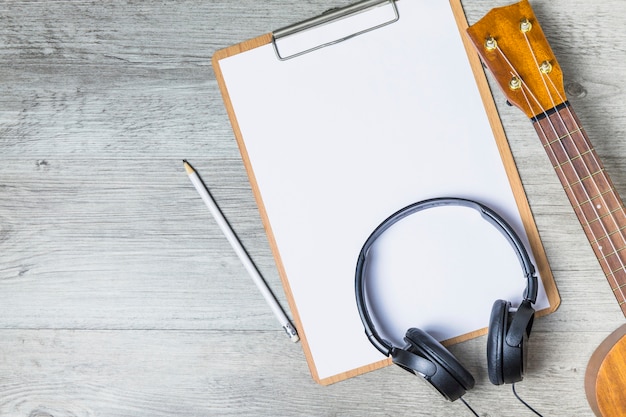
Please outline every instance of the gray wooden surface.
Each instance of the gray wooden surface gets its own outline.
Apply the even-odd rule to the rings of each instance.
[[[126,416],[448,416],[469,415],[461,403],[446,403],[413,377],[394,366],[326,387],[317,386],[311,379],[300,345],[290,343],[187,179],[180,160],[187,158],[201,173],[238,235],[284,306],[285,298],[209,60],[216,50],[350,2],[345,0],[199,1],[4,1],[0,5],[0,415],[13,417]],[[583,391],[583,378],[588,358],[597,345],[624,320],[530,123],[495,91],[497,103],[563,300],[558,312],[537,321],[532,335],[528,375],[518,387],[520,394],[546,416],[591,416]],[[626,35],[626,2],[622,0],[535,0],[531,1],[564,71],[571,101],[621,194],[626,196]],[[486,379],[485,337],[451,348],[477,378],[477,387],[465,397],[484,416],[531,416],[514,398],[509,387],[494,387]],[[474,22],[493,7],[509,3],[502,0],[464,0],[469,22]]]

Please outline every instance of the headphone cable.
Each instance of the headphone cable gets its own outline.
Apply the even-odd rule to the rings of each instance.
[[[465,406],[472,412],[474,416],[479,417],[480,417],[472,407],[467,403],[463,397],[460,397],[460,399]]]
[[[512,389],[513,393],[518,400],[530,410],[538,416],[540,417],[544,417],[542,415],[533,408],[527,403],[523,400],[521,398],[517,393],[515,388],[515,384],[513,382],[512,387]]]

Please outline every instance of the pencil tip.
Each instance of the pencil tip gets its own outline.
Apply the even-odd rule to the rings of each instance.
[[[187,173],[188,174],[190,174],[194,172],[194,171],[190,164],[185,160],[183,160],[184,166]]]

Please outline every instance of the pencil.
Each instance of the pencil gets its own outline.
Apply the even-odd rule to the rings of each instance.
[[[193,167],[185,160],[183,160],[185,169],[192,183],[211,213],[223,233],[229,242],[247,271],[260,291],[284,330],[293,342],[297,342],[299,338],[294,326],[292,325],[264,280],[261,276],[256,267],[243,247],[204,184]]]

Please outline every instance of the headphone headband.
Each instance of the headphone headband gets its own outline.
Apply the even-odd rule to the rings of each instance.
[[[396,212],[383,221],[371,234],[365,242],[358,256],[355,275],[355,288],[357,307],[367,335],[371,343],[382,353],[387,356],[391,355],[394,348],[391,343],[381,338],[376,330],[367,308],[365,300],[364,281],[364,275],[366,260],[369,250],[377,238],[394,224],[412,214],[431,208],[445,206],[459,206],[471,208],[479,212],[481,217],[496,227],[505,237],[515,251],[522,267],[527,281],[526,288],[523,295],[524,300],[534,304],[537,296],[538,284],[534,266],[522,242],[511,226],[500,216],[489,208],[475,201],[461,198],[434,198],[415,203],[405,207]]]

